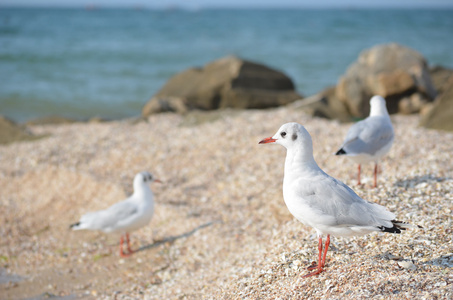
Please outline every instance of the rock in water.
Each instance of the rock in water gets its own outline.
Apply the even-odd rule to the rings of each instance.
[[[293,81],[281,72],[260,64],[244,60],[233,56],[229,56],[212,62],[201,68],[192,68],[177,74],[170,79],[157,94],[152,97],[142,110],[142,115],[146,116],[153,113],[172,111],[183,113],[191,109],[212,110],[222,108],[231,108],[246,109],[274,107],[287,104],[303,97],[295,91]]]
[[[436,95],[436,90],[431,80],[426,61],[421,54],[409,48],[394,43],[375,46],[362,52],[356,62],[351,65],[346,72],[339,80],[336,91],[336,95],[339,100],[344,102],[353,116],[362,118],[367,116],[369,109],[368,99],[374,95],[379,95],[383,97],[387,100],[387,106],[390,113],[394,113],[398,112],[398,102],[405,97],[410,96],[415,93],[419,93],[427,101],[433,101]]]

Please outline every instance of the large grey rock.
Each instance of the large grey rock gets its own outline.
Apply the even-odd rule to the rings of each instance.
[[[433,129],[437,129],[449,131],[453,131],[453,76],[450,76],[447,82],[444,83],[442,87],[443,93],[438,96],[432,106],[422,116],[420,124],[422,126]]]
[[[281,72],[262,65],[241,59],[233,56],[229,56],[210,63],[201,68],[192,68],[175,75],[150,100],[144,107],[142,111],[142,116],[165,111],[174,111],[182,113],[192,109],[212,110],[222,108],[238,108],[242,109],[253,108],[268,108],[287,104],[302,97],[294,91],[294,85],[290,78]]]
[[[442,66],[434,66],[429,69],[429,70],[432,81],[435,88],[438,94],[442,94],[444,90],[445,87],[447,87],[446,83],[448,82],[451,77],[453,77],[453,69],[446,68]]]
[[[436,93],[435,88],[431,80],[426,61],[421,54],[409,48],[393,43],[390,44],[378,45],[364,51],[360,54],[358,59],[349,67],[347,71],[339,80],[336,90],[336,97],[341,101],[345,103],[352,116],[363,118],[369,114],[369,99],[374,95],[380,95],[387,99],[387,106],[390,113],[397,113],[400,107],[398,102],[402,99],[409,97],[416,93],[420,96],[417,101],[422,103],[434,100]],[[405,113],[411,113],[420,108],[416,108],[413,104]],[[403,107],[408,107],[408,105],[403,105]]]

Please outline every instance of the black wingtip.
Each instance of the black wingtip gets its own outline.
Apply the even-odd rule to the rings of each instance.
[[[393,227],[378,226],[378,227],[382,232],[397,233],[401,233],[402,230],[406,230],[409,227],[413,227],[424,228],[419,225],[414,226],[409,224],[408,223],[396,220],[391,220]]]
[[[80,222],[76,222],[78,223],[71,224],[69,227],[70,229],[76,226],[80,225]]]
[[[341,149],[336,152],[335,155],[343,155],[347,153],[343,150],[343,149],[342,147]]]
[[[396,226],[395,224],[394,226],[390,228],[390,227],[379,226],[378,228],[383,232],[396,233],[398,234],[401,233],[401,230],[406,230],[405,228],[401,228]]]

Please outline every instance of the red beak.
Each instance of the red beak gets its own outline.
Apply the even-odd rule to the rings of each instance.
[[[272,143],[276,141],[276,139],[274,139],[271,137],[267,138],[266,138],[260,141],[259,144],[263,144]]]
[[[160,183],[163,184],[161,183],[163,182],[158,179],[154,179],[154,182]]]

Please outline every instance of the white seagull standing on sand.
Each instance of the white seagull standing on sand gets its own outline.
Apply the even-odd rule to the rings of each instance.
[[[374,187],[377,187],[377,175],[378,165],[377,161],[383,156],[388,153],[392,145],[394,138],[394,131],[392,125],[386,106],[386,102],[384,98],[380,96],[373,96],[370,101],[370,115],[365,119],[354,124],[348,131],[345,139],[341,147],[336,153],[336,155],[346,155],[358,164],[358,185],[361,184],[360,176],[361,170],[361,164],[367,163],[373,161],[375,162],[374,177]]]
[[[70,226],[73,230],[99,230],[108,233],[121,233],[120,246],[120,255],[125,258],[135,252],[130,248],[129,233],[147,225],[151,220],[154,210],[154,197],[152,192],[147,183],[156,182],[160,182],[160,180],[153,178],[152,174],[146,171],[136,174],[133,182],[134,192],[130,197],[123,201],[115,204],[104,210],[86,213],[80,219],[80,221]],[[124,237],[126,238],[128,254],[123,251],[123,247]]]
[[[330,176],[321,170],[315,161],[313,155],[313,149],[311,136],[303,126],[297,123],[287,123],[282,126],[273,137],[266,138],[259,142],[260,144],[275,143],[282,145],[287,149],[284,172],[283,191],[284,200],[289,210],[299,221],[316,229],[318,237],[319,258],[317,266],[311,268],[317,270],[304,276],[307,277],[321,273],[325,264],[326,256],[330,241],[330,235],[337,236],[350,236],[367,234],[375,231],[382,232],[399,233],[409,227],[416,227],[396,220],[395,215],[382,206],[364,200],[345,184]],[[323,253],[322,237],[323,233],[328,235]]]

